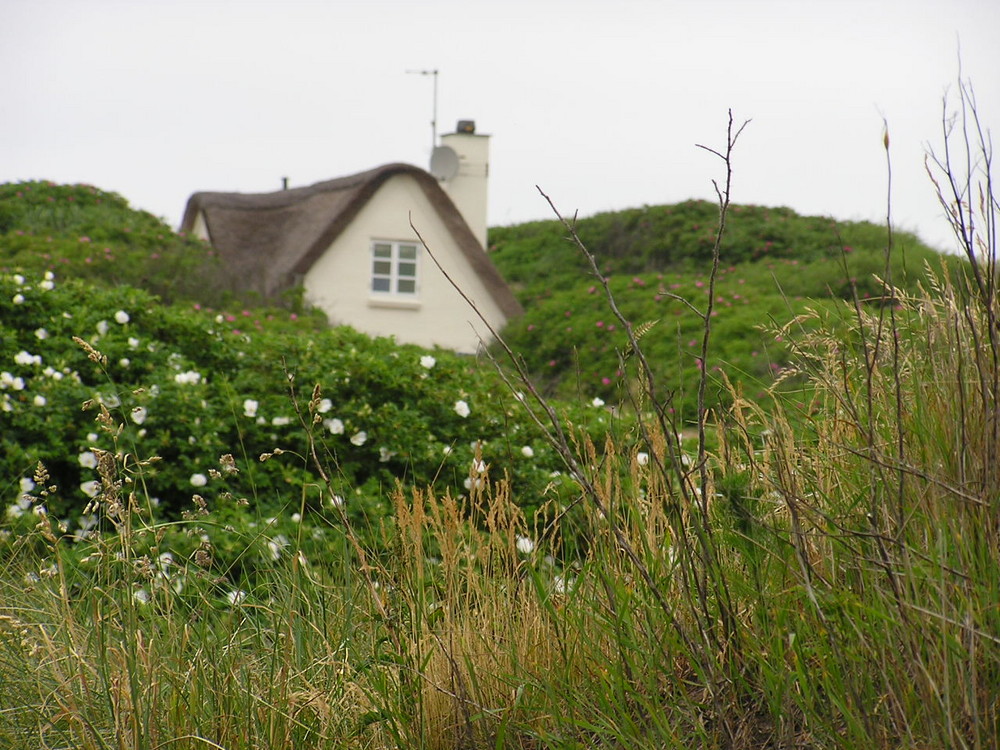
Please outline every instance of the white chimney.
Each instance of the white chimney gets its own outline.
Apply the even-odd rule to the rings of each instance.
[[[463,120],[459,122],[455,133],[446,134],[441,137],[441,146],[437,148],[432,156],[431,172],[440,179],[443,188],[455,204],[485,250],[487,239],[487,185],[489,170],[489,136],[476,134],[474,121]],[[454,155],[448,153],[450,149]]]

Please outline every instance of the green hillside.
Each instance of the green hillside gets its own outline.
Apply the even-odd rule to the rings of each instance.
[[[879,299],[889,237],[886,228],[868,223],[838,222],[828,218],[799,216],[789,209],[731,205],[711,310],[713,333],[708,360],[713,404],[727,401],[721,375],[743,386],[748,395],[761,394],[789,364],[787,342],[764,329],[783,325],[808,308],[845,310],[842,301]],[[674,393],[674,407],[688,419],[694,418],[694,385],[698,379],[703,324],[696,312],[708,313],[708,292],[719,207],[705,201],[691,201],[671,206],[646,207],[579,219],[574,228],[581,240],[594,255],[625,318],[635,326],[658,321],[642,342],[664,393]],[[508,326],[504,334],[509,344],[522,355],[531,373],[554,394],[570,397],[597,395],[607,400],[623,398],[625,382],[619,356],[628,341],[621,322],[611,316],[604,290],[565,227],[555,220],[491,229],[490,254],[525,307],[526,315]],[[937,269],[945,259],[910,234],[898,233],[892,239],[890,272],[893,285],[912,292],[924,279],[928,265]]]
[[[242,300],[227,289],[209,249],[96,188],[30,183],[0,189],[0,746],[135,750],[276,749],[565,750],[572,748],[839,748],[844,750],[996,747],[1000,741],[1000,392],[995,201],[966,230],[973,275],[922,274],[941,260],[906,234],[894,238],[888,274],[903,291],[883,292],[887,230],[800,217],[783,210],[734,207],[717,278],[709,277],[713,206],[696,202],[593,217],[578,224],[602,268],[602,279],[590,278],[564,228],[550,222],[493,230],[493,257],[515,285],[527,312],[506,330],[511,344],[555,399],[537,401],[531,381],[504,378],[473,358],[370,338],[297,308],[297,300]],[[639,344],[655,370],[654,389],[638,382],[636,357],[619,356],[628,324],[647,331]],[[699,377],[713,405],[730,400],[726,378],[744,393],[726,409],[694,414]],[[604,276],[624,316],[611,314]],[[707,358],[700,363],[707,320],[712,324]],[[777,378],[791,393],[764,394]]]

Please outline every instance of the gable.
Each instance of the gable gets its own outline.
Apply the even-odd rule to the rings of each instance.
[[[348,324],[370,335],[393,336],[399,340],[428,347],[439,346],[470,354],[478,350],[480,339],[489,340],[492,335],[473,310],[438,269],[430,253],[496,330],[502,326],[509,316],[490,289],[490,277],[482,277],[467,258],[459,242],[412,175],[399,174],[384,182],[372,199],[363,206],[351,222],[315,260],[304,275],[305,299],[325,312],[333,324]],[[407,270],[407,288],[403,294],[388,286],[374,287],[373,280],[374,248],[406,247],[416,256],[406,264],[415,271],[412,280]],[[414,226],[428,246],[422,248]],[[486,256],[476,243],[478,255]]]

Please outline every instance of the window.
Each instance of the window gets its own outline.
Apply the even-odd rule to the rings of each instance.
[[[375,241],[372,245],[372,283],[371,290],[376,293],[407,295],[417,295],[418,245],[414,243],[383,241]]]

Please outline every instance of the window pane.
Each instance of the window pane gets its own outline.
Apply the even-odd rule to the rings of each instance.
[[[416,277],[416,264],[411,262],[401,262],[398,267],[398,275],[402,277]]]
[[[399,245],[399,256],[401,259],[412,260],[416,258],[417,248],[415,245]]]
[[[377,260],[373,262],[373,273],[375,274],[387,276],[391,274],[391,267],[392,265],[390,261],[385,261]]]
[[[398,293],[415,293],[415,280],[400,279],[398,282]]]
[[[390,292],[390,279],[377,277],[372,279],[372,290],[378,292]]]
[[[375,257],[383,258],[387,258],[391,257],[391,245],[382,243],[376,243],[373,248],[373,253]]]

